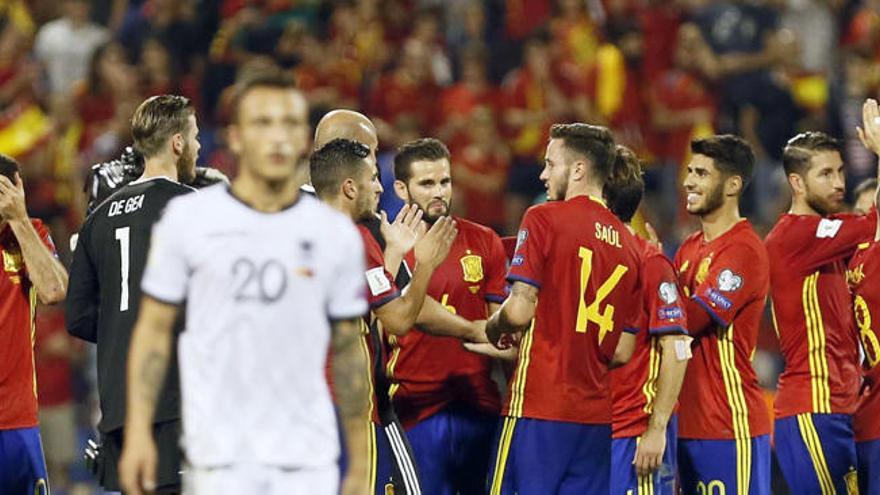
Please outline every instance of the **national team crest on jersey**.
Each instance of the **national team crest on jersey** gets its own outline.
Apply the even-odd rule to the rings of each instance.
[[[3,259],[4,271],[11,273],[16,273],[20,271],[23,265],[21,252],[16,250],[14,251],[9,251],[3,250]]]
[[[484,277],[482,259],[480,256],[472,254],[470,250],[467,250],[468,254],[460,259],[463,272],[463,279],[465,282],[472,283],[480,282]]]
[[[700,262],[695,279],[698,285],[704,282],[708,275],[712,260],[713,253],[711,253]]]

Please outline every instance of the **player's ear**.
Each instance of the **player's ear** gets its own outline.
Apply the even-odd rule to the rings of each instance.
[[[184,136],[180,133],[175,133],[177,134],[172,135],[171,140],[173,153],[177,155],[181,155],[185,147],[185,140]]]
[[[791,188],[794,194],[802,195],[806,193],[806,188],[804,178],[800,174],[794,173],[790,173],[787,178]]]
[[[741,194],[744,186],[744,183],[741,176],[737,175],[731,175],[725,182],[725,193],[729,196],[737,196]]]
[[[237,125],[233,124],[227,127],[227,138],[230,150],[236,155],[240,155],[241,151],[241,144],[239,129]]]
[[[571,178],[575,181],[582,181],[588,172],[589,166],[587,162],[583,160],[578,160],[572,165],[571,174]]]
[[[355,200],[358,195],[358,190],[353,179],[348,178],[344,180],[341,186],[341,191],[345,198],[351,200]]]
[[[406,185],[403,181],[399,180],[395,180],[393,185],[396,195],[402,200],[409,203],[409,196],[408,189]]]

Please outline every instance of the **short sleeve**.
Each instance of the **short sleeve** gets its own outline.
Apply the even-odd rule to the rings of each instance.
[[[544,270],[547,254],[544,247],[550,244],[546,238],[549,230],[549,226],[546,221],[534,207],[526,212],[518,232],[516,246],[507,279],[511,282],[523,282],[540,289],[543,282]]]
[[[808,271],[812,271],[826,264],[839,260],[849,258],[860,243],[871,240],[875,234],[877,219],[877,210],[873,208],[868,215],[843,214],[825,218],[817,216],[800,215],[796,220],[796,227],[790,231],[795,233],[794,237],[789,239],[789,244],[793,250],[792,254],[796,257],[798,265],[805,267]]]
[[[649,333],[653,335],[676,334],[687,334],[687,325],[682,292],[678,284],[673,266],[661,253],[648,258],[645,263],[643,274],[644,278],[642,289],[645,296],[645,305],[647,312],[647,320],[645,324]]]
[[[492,303],[503,303],[506,297],[506,282],[505,277],[507,256],[506,258],[504,247],[500,238],[497,234],[491,233],[489,251],[489,258],[486,263],[487,279],[485,294],[486,301]]]
[[[180,304],[185,300],[191,271],[187,257],[186,240],[188,231],[185,224],[182,209],[174,207],[176,202],[172,200],[162,217],[153,227],[151,237],[151,243],[143,277],[141,287],[144,294],[162,302],[170,304]]]
[[[342,246],[352,246],[343,250],[338,250],[334,276],[328,289],[328,314],[331,320],[344,320],[363,316],[368,310],[365,294],[366,290],[363,277],[361,275],[365,270],[363,241],[354,226],[344,225],[339,234]]]
[[[384,265],[384,256],[378,244],[367,229],[359,227],[365,254],[366,265],[363,271],[367,285],[367,299],[370,309],[378,308],[400,296],[400,292],[393,277]]]
[[[757,272],[755,264],[760,257],[750,249],[734,249],[728,248],[718,253],[712,261],[705,279],[699,281],[694,291],[694,300],[707,311],[714,321],[721,326],[726,327],[732,322],[736,314],[760,292],[763,283],[761,274]]]

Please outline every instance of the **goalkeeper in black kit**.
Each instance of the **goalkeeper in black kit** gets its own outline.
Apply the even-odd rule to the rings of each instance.
[[[196,168],[195,163],[199,152],[198,128],[193,107],[189,100],[181,96],[163,95],[149,98],[140,105],[132,118],[133,150],[127,150],[121,159],[94,166],[87,186],[89,197],[89,214],[80,231],[74,251],[66,304],[67,329],[71,335],[97,344],[98,389],[102,416],[98,426],[101,437],[100,449],[87,450],[99,482],[107,491],[120,491],[117,466],[124,436],[126,363],[131,335],[141,298],[140,282],[146,262],[152,227],[169,201],[174,197],[194,191],[193,184],[205,185],[225,179],[219,172]],[[181,491],[179,438],[180,428],[180,403],[179,380],[175,357],[159,399],[154,425],[154,435],[160,455],[156,493],[177,493]],[[181,330],[182,318],[176,330]]]

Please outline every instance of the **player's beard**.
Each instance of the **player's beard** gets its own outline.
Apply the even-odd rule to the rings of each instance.
[[[195,159],[192,155],[192,150],[190,145],[186,144],[176,164],[176,168],[178,176],[178,181],[185,184],[191,183],[195,178]]]
[[[423,220],[430,225],[432,225],[443,216],[448,216],[450,209],[450,203],[438,198],[434,198],[425,205],[418,205],[423,212]],[[439,201],[443,203],[443,211],[439,214],[433,214],[429,212],[429,205],[435,201]]]
[[[551,197],[550,193],[550,189],[547,190],[548,201],[564,201],[566,197],[571,170],[568,166],[564,176],[557,186],[556,185],[553,189],[554,194]]]
[[[703,205],[694,211],[690,211],[691,214],[702,216],[710,214],[719,209],[723,204],[723,183],[719,183],[709,193],[705,195],[705,201]]]
[[[374,199],[373,199],[367,194],[360,194],[356,202],[357,220],[362,221],[375,217],[377,212],[377,205]]]
[[[807,190],[806,201],[809,206],[821,216],[825,216],[840,212],[840,208],[831,201],[817,195],[812,194]]]

